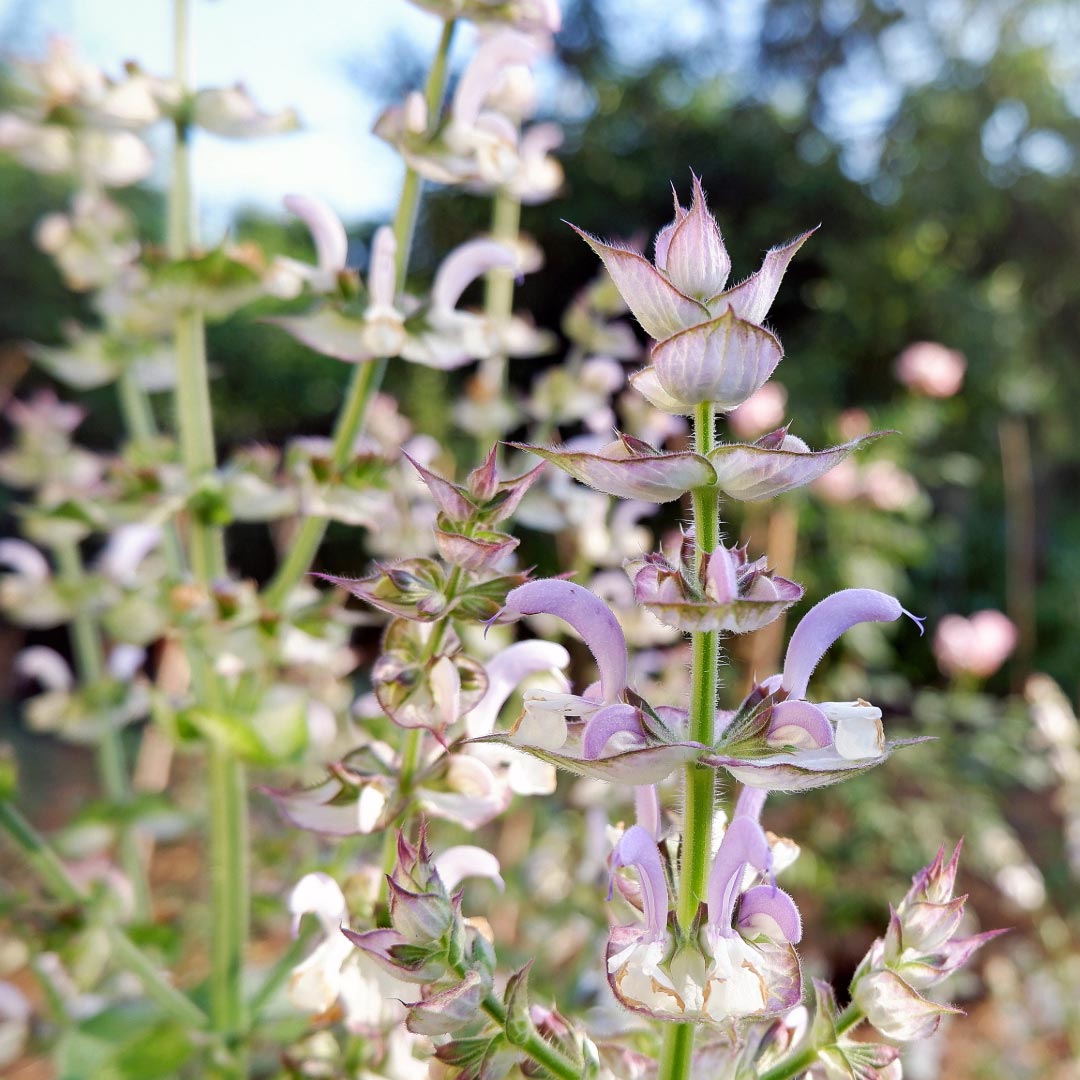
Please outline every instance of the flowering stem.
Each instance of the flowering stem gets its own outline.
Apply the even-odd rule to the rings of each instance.
[[[370,404],[381,385],[387,366],[387,358],[382,358],[358,364],[335,424],[333,436],[332,463],[334,471],[340,471],[348,464],[357,439],[364,429]],[[305,519],[291,545],[287,556],[266,588],[263,601],[272,609],[279,609],[290,591],[309,569],[327,528],[327,518],[309,515]],[[397,249],[396,286],[398,293],[404,289],[421,191],[421,179],[414,169],[407,166],[393,226]],[[426,85],[425,98],[432,123],[437,122],[447,79],[447,64],[455,23],[446,19]]]
[[[208,746],[209,830],[212,927],[210,989],[212,1025],[227,1046],[223,1061],[214,1063],[219,1077],[246,1076],[245,1053],[237,1041],[244,1028],[245,1003],[242,992],[242,972],[249,927],[248,821],[245,767],[226,746],[212,740]],[[206,357],[203,312],[193,306],[179,313],[175,327],[175,345],[178,369],[176,396],[177,424],[183,464],[193,491],[216,470],[216,453]],[[168,247],[170,256],[178,261],[189,257],[193,246],[194,204],[191,188],[188,123],[179,117],[175,126],[175,141],[168,211]],[[189,526],[189,555],[192,572],[199,584],[208,585],[226,574],[224,535],[222,527],[191,512]],[[189,49],[188,0],[174,0],[175,77],[183,92],[189,92]],[[211,709],[221,708],[221,687],[202,661],[192,664],[198,689]]]
[[[186,1028],[203,1029],[207,1023],[206,1015],[185,995],[171,984],[140,948],[118,926],[106,921],[105,928],[109,942],[111,959],[137,977],[149,997],[165,1012]],[[60,900],[73,906],[86,907],[88,898],[44,839],[10,802],[0,799],[0,824],[20,849],[25,859],[52,893]]]
[[[821,1052],[829,1047],[830,1043],[815,1043],[783,1059],[760,1076],[758,1080],[794,1080],[807,1072],[817,1061]],[[852,1002],[835,1020],[835,1031],[838,1038],[864,1019],[863,1012]]]
[[[71,624],[72,648],[80,682],[85,688],[95,688],[107,677],[99,626],[88,607],[82,602],[77,605]],[[98,774],[106,797],[119,806],[130,804],[132,795],[120,732],[106,722],[101,725],[97,747]],[[133,889],[136,917],[141,920],[149,918],[151,907],[148,883],[135,835],[128,823],[119,829],[120,861]],[[60,579],[77,594],[84,582],[84,568],[77,543],[68,542],[55,547]]]
[[[688,935],[706,891],[714,797],[714,773],[690,763],[685,769],[684,813],[677,914],[680,935]],[[692,660],[689,738],[709,746],[713,743],[719,666],[719,635],[712,631],[692,633]],[[714,550],[719,541],[719,507],[716,487],[694,489],[692,495],[696,562],[699,569],[703,555]],[[692,1023],[670,1024],[665,1033],[659,1073],[661,1080],[689,1080],[694,1034]],[[715,446],[715,413],[711,402],[697,406],[694,419],[695,450],[706,456]]]

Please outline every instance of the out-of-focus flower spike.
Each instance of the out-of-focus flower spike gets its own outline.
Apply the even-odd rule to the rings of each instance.
[[[537,40],[512,30],[504,30],[492,35],[483,41],[463,73],[454,94],[451,111],[455,124],[468,128],[473,127],[487,98],[502,78],[506,68],[516,65],[531,66],[538,57]]]
[[[647,937],[651,940],[661,940],[665,937],[668,918],[669,905],[666,880],[655,840],[642,826],[633,825],[623,834],[611,857],[612,874],[621,867],[631,867],[637,872],[640,883]],[[612,887],[609,887],[609,900],[612,894]]]
[[[834,593],[817,604],[801,619],[790,640],[784,662],[782,688],[791,698],[805,697],[810,677],[825,653],[840,636],[855,625],[865,622],[893,622],[906,612],[893,596],[871,589],[846,589]]]
[[[772,941],[798,944],[802,934],[801,916],[793,900],[786,892],[773,885],[762,885],[750,889],[743,893],[739,902],[738,930],[746,936],[751,937],[762,933]]]
[[[758,870],[767,870],[771,861],[771,853],[766,835],[758,822],[749,817],[733,818],[725,833],[714,860],[707,887],[707,922],[719,936],[730,936],[735,932],[732,927],[732,918],[742,882],[744,868],[748,865]]]
[[[737,286],[710,299],[707,304],[711,312],[717,314],[728,308],[739,318],[759,325],[763,322],[776,297],[784,274],[793,257],[819,227],[815,227],[785,244],[772,248],[766,254],[760,269]]]
[[[598,710],[588,722],[583,735],[582,752],[584,759],[595,760],[601,756],[610,739],[617,734],[623,733],[636,736],[638,741],[643,741],[643,734],[640,710],[633,706],[625,703],[617,703]]]
[[[436,274],[431,293],[432,306],[439,311],[449,311],[455,308],[465,289],[477,278],[495,268],[516,269],[517,257],[511,248],[491,240],[477,239],[461,244],[443,260]]]
[[[396,271],[397,243],[392,228],[385,225],[377,229],[372,240],[368,281],[369,295],[371,306],[377,309],[393,309],[396,291]]]
[[[327,202],[315,197],[292,194],[285,197],[283,202],[287,210],[301,218],[310,231],[316,250],[318,268],[323,278],[329,283],[326,288],[331,287],[336,275],[346,268],[348,241],[343,223]]]
[[[595,658],[600,673],[603,701],[609,703],[615,702],[627,684],[627,657],[625,637],[617,620],[609,607],[592,592],[575,583],[559,579],[545,579],[526,583],[511,591],[507,596],[503,612],[516,617],[539,614],[549,614],[564,620],[580,634]]]

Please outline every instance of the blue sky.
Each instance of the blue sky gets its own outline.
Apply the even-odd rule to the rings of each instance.
[[[204,233],[221,232],[235,208],[246,204],[277,211],[284,193],[301,192],[326,198],[346,219],[373,214],[388,215],[396,201],[402,166],[396,154],[369,133],[378,109],[349,79],[347,63],[365,55],[377,56],[396,34],[407,33],[424,53],[434,49],[440,26],[439,20],[399,0],[192,0],[196,85],[224,85],[244,81],[263,108],[297,107],[305,129],[291,135],[243,143],[201,134],[196,143],[193,164]],[[8,48],[18,53],[41,54],[49,34],[59,32],[74,39],[83,55],[114,74],[126,59],[136,58],[149,71],[165,74],[171,70],[171,0],[0,0],[0,28]],[[468,52],[470,31],[456,35],[455,54]]]

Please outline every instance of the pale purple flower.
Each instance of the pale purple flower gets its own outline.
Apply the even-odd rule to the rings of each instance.
[[[782,672],[767,679],[754,690],[723,732],[717,750],[708,760],[724,768],[747,786],[778,790],[801,790],[830,784],[883,761],[900,742],[886,743],[879,709],[866,701],[811,703],[806,698],[810,676],[830,646],[847,630],[862,622],[891,622],[905,614],[919,623],[890,595],[869,589],[848,589],[832,594],[809,611],[798,624],[790,640]]]
[[[623,834],[612,857],[612,870],[628,865],[638,872],[644,926],[616,926],[609,937],[607,960],[609,982],[615,995],[628,1008],[667,1020],[694,1020],[721,1023],[740,1017],[776,1015],[796,1005],[802,988],[798,960],[792,947],[801,938],[801,920],[791,898],[771,882],[771,849],[763,829],[752,817],[737,816],[728,827],[716,853],[707,891],[707,916],[698,942],[676,947],[668,935],[668,885],[655,840],[643,827],[633,826]]]

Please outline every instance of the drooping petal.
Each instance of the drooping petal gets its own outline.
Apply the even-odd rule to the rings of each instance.
[[[644,741],[640,709],[625,703],[617,703],[598,710],[587,722],[584,734],[582,749],[584,757],[591,760],[599,758],[603,753],[610,739],[617,734],[622,733],[633,735],[639,741]]]
[[[743,501],[757,501],[775,496],[812,482],[837,465],[855,450],[882,436],[886,432],[875,432],[830,449],[819,451],[810,451],[791,444],[783,448],[771,448],[765,445],[768,435],[754,444],[723,444],[709,454],[709,459],[717,474],[717,484],[730,497]]]
[[[445,850],[434,858],[434,865],[447,892],[452,894],[466,877],[484,877],[494,882],[501,892],[506,887],[500,873],[499,859],[485,849],[472,845],[458,845]]]
[[[291,791],[264,787],[260,789],[273,800],[281,814],[292,824],[300,828],[330,835],[345,836],[371,832],[386,802],[386,795],[374,785],[368,785],[358,794],[345,792],[340,781],[331,778],[311,788]]]
[[[488,686],[484,696],[465,718],[467,734],[472,738],[491,733],[503,706],[520,682],[531,675],[550,670],[562,669],[568,666],[571,657],[560,644],[538,640],[529,640],[512,644],[487,662],[485,668],[488,678]]]
[[[783,276],[792,258],[811,235],[816,231],[816,227],[785,244],[767,251],[760,269],[740,284],[708,301],[708,308],[714,315],[730,309],[738,318],[761,325],[775,299]]]
[[[314,872],[306,875],[299,880],[290,893],[287,906],[292,918],[292,932],[294,937],[298,936],[302,917],[306,914],[315,914],[327,935],[337,937],[336,931],[347,916],[347,907],[341,888],[333,878],[323,872]]]
[[[635,317],[650,336],[659,341],[681,330],[707,320],[709,315],[706,307],[680,292],[640,254],[632,250],[607,244],[595,237],[571,225],[601,259],[619,292]]]
[[[583,639],[595,658],[599,670],[603,702],[615,702],[627,684],[627,655],[625,638],[617,619],[608,606],[592,592],[575,583],[559,579],[547,579],[529,582],[511,591],[507,596],[503,611],[513,616],[548,614],[566,621]]]
[[[729,310],[716,318],[677,333],[655,346],[652,352],[652,363],[660,384],[673,401],[692,406],[704,402],[713,402],[722,410],[730,410],[743,403],[766,382],[783,356],[783,350],[777,338],[759,326],[738,318]]]
[[[517,264],[517,257],[514,251],[506,245],[488,239],[475,239],[458,246],[441,263],[434,280],[431,292],[432,305],[436,310],[447,311],[454,309],[466,288],[477,278],[495,268],[514,269]]]
[[[732,917],[746,865],[763,872],[770,866],[771,855],[768,841],[760,823],[749,817],[733,818],[726,830],[714,860],[707,887],[707,923],[721,936],[729,936],[732,932]]]
[[[46,646],[28,646],[16,655],[13,665],[13,672],[21,678],[34,680],[46,691],[70,692],[75,685],[74,675],[66,660],[55,650]]]
[[[673,501],[689,490],[712,485],[716,473],[704,457],[689,451],[664,453],[647,448],[636,440],[629,446],[623,437],[594,453],[553,449],[526,444],[510,444],[544,458],[586,485],[618,498],[635,499],[658,503]]]
[[[708,210],[699,178],[695,175],[693,179],[693,194],[691,207],[667,240],[664,256],[664,269],[672,284],[684,294],[705,302],[720,292],[727,280],[731,265],[718,225]]]
[[[801,619],[790,640],[784,662],[782,688],[793,698],[805,698],[810,677],[825,653],[845,631],[862,622],[893,622],[905,612],[895,597],[873,589],[847,589],[836,592],[819,602]]]
[[[612,873],[622,867],[631,867],[637,871],[640,883],[647,934],[651,939],[660,940],[665,937],[669,908],[667,884],[655,839],[641,826],[635,825],[628,828],[619,841],[611,857]],[[612,891],[609,886],[609,900]]]
[[[315,197],[292,194],[285,197],[283,201],[286,208],[304,221],[310,232],[316,248],[318,268],[332,281],[333,277],[346,268],[348,242],[344,225],[330,206],[324,201]],[[329,288],[329,284],[324,284],[322,288]]]
[[[761,934],[776,942],[787,942],[795,945],[801,940],[802,928],[800,913],[791,897],[777,886],[763,885],[748,889],[740,898],[738,916],[738,929],[746,936],[752,937]]]

